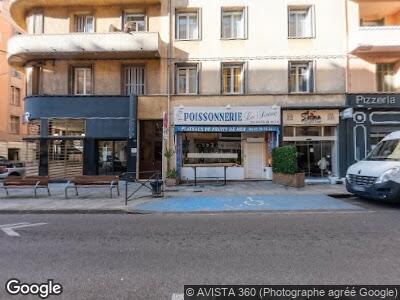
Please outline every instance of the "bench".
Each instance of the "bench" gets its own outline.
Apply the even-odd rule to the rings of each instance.
[[[85,175],[83,176],[77,176],[68,182],[65,188],[65,198],[68,199],[68,189],[75,189],[76,196],[79,196],[78,191],[78,187],[83,188],[108,187],[110,191],[110,199],[113,196],[112,191],[116,188],[118,196],[120,195],[119,186],[119,176],[109,176],[101,175],[93,176]]]
[[[10,176],[6,178],[5,177],[2,188],[6,190],[6,195],[9,196],[9,189],[32,188],[34,188],[34,197],[37,198],[37,190],[40,189],[47,189],[48,196],[51,196],[48,184],[49,182],[49,177],[45,176],[30,176],[22,177],[14,176]]]

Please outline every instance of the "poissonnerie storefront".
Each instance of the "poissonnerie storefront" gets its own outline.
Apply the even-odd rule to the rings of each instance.
[[[278,145],[279,141],[281,118],[280,106],[234,107],[228,106],[226,107],[176,107],[174,113],[174,126],[176,150],[176,162],[178,174],[182,180],[194,180],[194,169],[198,169],[197,176],[211,179],[222,178],[225,167],[227,180],[259,179],[271,179],[271,150]]]

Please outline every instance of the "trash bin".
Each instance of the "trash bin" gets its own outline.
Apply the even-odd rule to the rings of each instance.
[[[152,196],[155,197],[162,197],[162,188],[163,182],[161,180],[151,181],[150,183],[152,190]]]

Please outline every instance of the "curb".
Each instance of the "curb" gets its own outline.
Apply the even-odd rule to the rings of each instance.
[[[126,214],[131,213],[129,214],[133,214],[136,212],[130,212],[124,209],[118,209],[106,210],[96,209],[92,210],[84,209],[70,209],[50,210],[52,209],[46,210],[47,209],[39,210],[15,210],[9,209],[11,210],[0,210],[0,215],[5,214]]]

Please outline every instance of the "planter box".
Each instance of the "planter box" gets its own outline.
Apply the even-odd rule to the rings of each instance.
[[[165,183],[166,186],[168,187],[172,187],[177,185],[178,183],[178,182],[177,178],[166,178]]]
[[[288,186],[299,188],[305,186],[305,174],[303,173],[289,174],[277,173],[273,173],[273,183]]]

